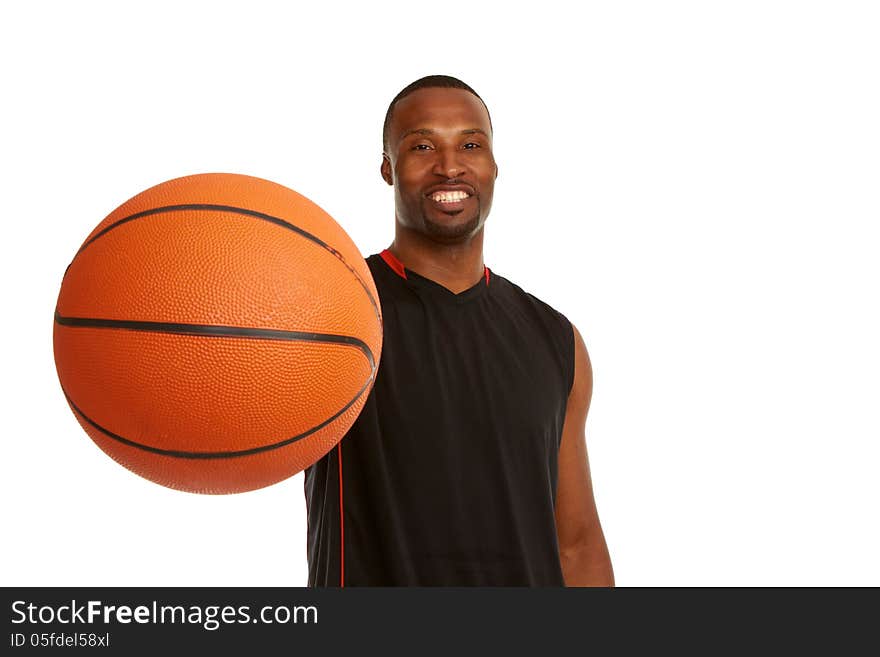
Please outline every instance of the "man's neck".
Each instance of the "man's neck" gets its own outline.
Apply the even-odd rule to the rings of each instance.
[[[453,244],[442,244],[424,239],[398,225],[394,241],[388,249],[408,269],[439,284],[457,294],[474,286],[485,274],[482,249],[483,245],[483,231],[482,227],[469,241]]]

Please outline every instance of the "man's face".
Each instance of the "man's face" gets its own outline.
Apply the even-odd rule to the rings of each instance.
[[[490,211],[497,169],[492,151],[491,132],[487,110],[479,99],[465,89],[425,88],[414,92],[399,101],[394,108],[388,132],[387,152],[380,170],[386,182],[394,187],[397,222],[433,240],[444,243],[458,243],[468,241],[481,229]]]

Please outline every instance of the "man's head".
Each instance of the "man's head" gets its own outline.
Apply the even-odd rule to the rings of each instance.
[[[498,171],[492,152],[492,128],[488,110],[480,97],[465,82],[446,76],[428,76],[409,85],[396,96],[389,106],[383,129],[383,159],[381,171],[384,180],[395,188],[396,219],[400,225],[434,241],[449,243],[467,241],[481,229],[491,207],[495,179]]]

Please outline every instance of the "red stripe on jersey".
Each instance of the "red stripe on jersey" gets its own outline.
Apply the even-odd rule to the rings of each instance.
[[[384,261],[400,276],[405,279],[407,278],[404,265],[396,256],[387,249],[385,249],[380,254]],[[488,267],[484,265],[484,276],[487,287],[490,281],[490,271]]]
[[[343,470],[342,461],[341,442],[337,444],[339,471],[339,497],[340,519],[340,588],[344,587],[344,527],[343,484]]]
[[[400,276],[405,279],[407,278],[405,271],[405,268],[402,262],[397,259],[388,249],[382,251],[380,255],[387,264]]]

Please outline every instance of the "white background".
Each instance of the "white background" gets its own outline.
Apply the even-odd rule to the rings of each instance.
[[[45,2],[5,3],[0,11],[3,356],[2,527],[0,582],[7,585],[305,585],[307,571],[302,476],[244,495],[212,497],[173,492],[135,476],[106,457],[78,426],[60,391],[52,354],[52,315],[63,272],[87,233],[117,205],[149,186],[177,176],[210,171],[240,172],[271,179],[311,197],[338,220],[366,255],[390,244],[393,228],[392,191],[379,178],[381,125],[388,102],[401,87],[427,73],[459,76],[482,94],[492,114],[500,175],[486,234],[486,264],[564,312],[580,328],[592,356],[596,389],[586,431],[596,497],[619,585],[880,585],[877,472],[880,453],[877,224],[880,219],[880,23],[875,2],[551,2],[537,3],[324,3]]]

